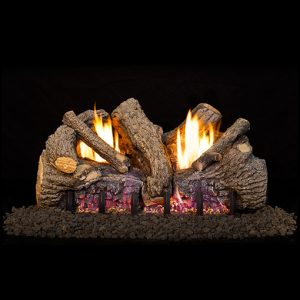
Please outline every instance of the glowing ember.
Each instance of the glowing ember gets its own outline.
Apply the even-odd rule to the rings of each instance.
[[[85,193],[81,193],[77,199],[76,200],[77,208],[77,212],[88,212],[95,213],[99,211],[98,206],[99,208],[99,195],[95,195],[89,194],[90,195],[85,195]]]
[[[171,213],[176,214],[195,214],[197,211],[197,207],[196,202],[193,196],[189,197],[185,195],[179,191],[178,187],[176,187],[170,201],[171,207]],[[216,198],[205,194],[203,196],[203,214],[229,214],[229,208],[223,203]],[[154,203],[144,208],[144,213],[163,213],[164,208],[162,204],[153,202]]]
[[[106,193],[105,205],[107,213],[112,212],[130,212],[131,208],[131,194],[129,194],[123,193],[121,199],[118,199],[113,193],[109,192]],[[100,194],[94,194],[86,193],[83,191],[78,193],[76,196],[77,212],[84,212],[95,213],[99,211],[99,204]]]
[[[119,137],[117,131],[114,131],[114,135],[113,132],[112,123],[110,117],[108,116],[107,120],[103,122],[102,115],[98,116],[97,113],[96,108],[96,104],[94,107],[94,118],[93,123],[95,131],[99,137],[100,137],[113,148],[117,151],[120,152],[119,145]],[[77,149],[79,156],[83,158],[87,158],[98,162],[102,162],[107,163],[107,161],[97,154],[93,149],[86,145],[83,141],[79,141]]]
[[[118,190],[117,187],[111,184],[106,186],[105,199],[105,207],[107,213],[122,212],[131,213],[131,205],[133,193],[136,191],[136,183],[130,178],[126,178],[128,179],[123,182],[124,186],[122,190]],[[86,189],[78,191],[75,191],[75,202],[77,206],[77,212],[85,213],[92,213],[99,212],[100,196],[103,191],[103,185],[100,181],[92,184]]]
[[[184,130],[184,136],[181,136],[179,128],[177,131],[177,157],[179,169],[183,169],[191,167],[192,163],[203,153],[207,150],[213,145],[215,136],[214,128],[212,125],[204,126],[198,116],[196,115],[192,117],[191,109],[189,111],[186,120]],[[184,141],[184,147],[182,147],[182,141]]]

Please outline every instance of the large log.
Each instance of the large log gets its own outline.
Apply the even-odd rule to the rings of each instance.
[[[197,116],[202,125],[203,126],[213,125],[217,132],[221,122],[222,116],[220,112],[217,109],[206,103],[199,103],[192,111],[192,117]],[[184,120],[178,127],[166,133],[164,133],[162,139],[167,149],[168,154],[170,158],[172,166],[174,171],[178,169],[177,160],[177,132],[179,128],[181,136],[182,137],[184,136],[185,124]]]
[[[78,163],[78,159],[75,148],[76,138],[76,134],[74,130],[66,125],[62,125],[56,130],[54,134],[50,135],[46,143],[46,155],[50,163],[54,166],[60,171],[67,173],[71,173],[75,172]]]
[[[203,171],[197,171],[192,168],[181,170],[175,173],[174,178],[175,183],[183,193],[189,195],[195,191],[199,182],[210,182],[210,184],[213,188],[216,195],[226,194],[226,191],[231,190],[235,191],[237,195],[237,208],[242,210],[245,209],[257,209],[262,207],[266,204],[267,184],[267,169],[265,161],[255,157],[252,153],[252,148],[246,136],[241,136],[229,147],[224,152],[222,160],[209,166]]]
[[[91,161],[88,162],[83,160],[78,159],[76,152],[76,144],[77,136],[75,130],[66,125],[61,125],[54,134],[50,135],[46,143],[46,147],[43,151],[39,159],[38,171],[36,185],[36,199],[39,206],[54,206],[60,204],[66,190],[73,189],[78,189],[82,187],[86,187],[101,176],[101,172],[99,172],[99,164]],[[94,114],[93,110],[88,110],[78,115],[78,118],[89,126],[93,126]],[[100,114],[104,120],[110,115],[103,110],[97,110],[98,117]]]
[[[63,119],[63,123],[69,126],[76,131],[80,137],[80,139],[93,149],[94,151],[106,160],[117,170],[122,173],[128,172],[129,160],[127,157],[120,153],[115,150],[103,140],[90,128],[82,121],[77,117],[73,111],[68,111],[70,112],[65,113]]]
[[[49,162],[46,151],[44,149],[39,159],[37,178],[36,185],[36,197],[37,205],[41,207],[48,206],[57,206],[61,203],[63,196],[68,189],[76,190],[89,187],[88,186],[92,183],[96,181],[101,177],[101,173],[98,168],[88,164],[82,163],[77,167],[75,172],[71,174],[64,173],[60,171],[54,166]]]
[[[222,155],[228,147],[232,145],[235,140],[240,136],[246,133],[250,128],[250,124],[248,120],[242,118],[238,118],[232,126],[228,128],[222,136],[205,152],[192,164],[192,167],[199,171],[203,171],[206,167],[216,160],[217,156],[216,154]],[[219,155],[218,159],[221,160]]]
[[[144,202],[151,197],[153,197],[161,195],[163,190],[168,187],[171,180],[172,174],[171,166],[163,144],[161,138],[162,131],[159,126],[152,123],[146,116],[137,100],[131,98],[120,104],[112,113],[112,120],[114,128],[117,130],[120,136],[120,147],[131,159],[131,165],[141,169],[146,176],[146,183],[143,189],[143,196]]]

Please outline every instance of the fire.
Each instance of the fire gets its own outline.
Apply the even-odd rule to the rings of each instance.
[[[114,135],[113,133],[112,122],[109,116],[108,117],[106,121],[103,121],[102,116],[98,116],[97,113],[96,108],[96,104],[94,107],[94,118],[93,123],[95,131],[99,137],[100,137],[113,148],[117,151],[120,152],[119,145],[119,137],[118,133],[114,129]],[[98,162],[103,162],[107,163],[108,162],[99,155],[91,148],[82,141],[79,141],[78,148],[79,155],[83,158],[87,158]]]
[[[213,145],[215,137],[214,127],[210,124],[205,127],[197,115],[193,116],[190,109],[186,119],[184,130],[182,136],[178,127],[177,134],[177,157],[179,169],[183,169],[191,167],[192,163]],[[184,141],[184,147],[182,147],[182,141]]]

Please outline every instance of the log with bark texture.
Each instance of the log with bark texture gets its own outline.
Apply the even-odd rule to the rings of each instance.
[[[193,161],[192,167],[197,170],[201,171],[202,170],[204,165],[206,166],[212,163],[213,162],[219,161],[222,159],[222,155],[219,153],[211,151],[207,151],[202,155],[201,156],[201,162],[199,161],[199,157],[194,163]]]
[[[88,110],[81,113],[78,115],[77,116],[79,119],[85,123],[90,127],[94,126],[93,125],[94,117],[94,111],[92,110]],[[101,109],[100,109],[98,110],[97,111],[97,115],[100,116],[105,120],[109,117],[109,115],[105,110]]]
[[[76,131],[80,137],[80,139],[94,150],[98,154],[103,158],[109,162],[115,169],[122,173],[128,172],[129,160],[127,157],[113,149],[113,148],[104,141],[90,128],[82,121],[77,117],[73,111],[68,111],[70,112],[65,113],[63,119],[63,123],[69,126]]]
[[[99,190],[104,190],[111,195],[106,195],[106,198],[112,197],[110,198],[118,199],[122,198],[123,194],[127,194],[132,192],[139,193],[143,185],[144,176],[140,170],[132,168],[125,174],[121,174],[115,170],[115,169],[108,165],[104,165],[99,167],[101,174],[101,178],[96,182],[90,185],[86,192],[91,194],[96,193],[101,191]],[[77,195],[81,193],[83,191],[78,191]]]
[[[221,113],[216,109],[210,105],[206,103],[199,103],[192,111],[192,116],[196,115],[200,121],[202,125],[206,126],[210,124],[216,129],[219,127],[222,117]],[[172,165],[174,171],[178,169],[177,160],[177,132],[179,127],[181,137],[185,136],[184,135],[185,121],[176,128],[166,133],[164,133],[162,138],[163,142],[166,146],[168,154],[170,158]]]
[[[168,187],[172,176],[172,172],[169,160],[164,146],[161,139],[162,131],[159,126],[153,124],[145,115],[138,101],[132,98],[120,104],[112,113],[112,120],[114,128],[117,130],[120,136],[120,148],[131,157],[131,164],[142,170],[146,176],[146,182],[142,192],[144,201],[145,201],[151,197],[161,195],[163,189]]]
[[[76,153],[76,142],[77,140],[76,133],[73,129],[66,125],[62,125],[56,130],[54,134],[50,135],[46,143],[46,155],[50,163],[54,166],[60,171],[69,174],[74,173],[78,164],[78,157]],[[88,110],[78,115],[78,118],[84,122],[91,127],[94,117],[94,113],[92,110]],[[97,114],[105,119],[110,115],[103,110],[97,110]]]
[[[58,206],[62,200],[62,196],[66,193],[64,192],[71,189],[74,190],[81,189],[87,187],[92,183],[96,181],[101,177],[101,173],[98,168],[84,163],[79,164],[76,170],[73,174],[68,174],[61,172],[54,167],[48,160],[47,154],[44,149],[39,159],[37,178],[36,185],[36,195],[37,205],[41,207],[48,206]]]
[[[99,172],[99,163],[89,161],[79,160],[76,154],[75,145],[77,137],[75,131],[67,125],[63,125],[58,128],[54,134],[50,135],[46,143],[46,147],[40,157],[36,185],[36,197],[38,205],[41,206],[57,205],[60,203],[62,195],[69,189],[75,189],[81,187],[87,186],[92,182],[101,176],[101,172]],[[90,126],[93,126],[94,113],[91,109],[78,115],[78,118]],[[110,115],[103,110],[97,110],[97,114],[102,116],[104,120]]]
[[[67,173],[71,173],[75,172],[78,163],[78,159],[75,148],[76,138],[76,134],[74,130],[66,125],[62,125],[56,130],[54,134],[50,135],[46,143],[46,155],[50,163],[60,171]]]
[[[222,155],[228,147],[232,145],[236,138],[246,133],[250,128],[250,122],[245,119],[239,117],[232,126],[228,128],[220,138],[205,152],[192,164],[193,168],[199,171],[203,171],[206,167],[216,160],[216,156],[213,154],[218,153]]]
[[[241,136],[230,146],[224,152],[222,160],[209,166],[203,171],[197,171],[192,168],[178,171],[174,177],[175,184],[178,186],[181,191],[189,195],[193,189],[194,186],[203,180],[208,181],[213,181],[216,191],[233,189],[237,194],[238,198],[237,209],[257,209],[262,207],[266,204],[267,184],[267,169],[265,161],[255,157],[252,153],[252,148],[246,136]]]

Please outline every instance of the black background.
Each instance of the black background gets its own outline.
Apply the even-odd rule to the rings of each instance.
[[[268,202],[272,205],[277,205],[289,211],[297,211],[297,198],[298,150],[298,69],[292,65],[239,65],[163,64],[157,65],[145,64],[82,66],[77,67],[65,66],[56,67],[42,66],[4,67],[2,74],[2,181],[6,187],[2,192],[5,196],[3,204],[4,211],[10,210],[12,206],[35,204],[35,183],[38,158],[49,135],[53,133],[60,124],[64,113],[69,110],[74,110],[77,114],[88,109],[92,109],[95,101],[98,107],[110,112],[121,102],[131,97],[138,99],[147,116],[153,122],[162,126],[165,132],[174,128],[184,120],[188,110],[201,102],[210,103],[222,112],[223,118],[221,129],[223,131],[239,117],[247,118],[251,124],[251,130],[248,135],[256,156],[266,160],[269,174],[269,183]]]
[[[195,104],[204,101],[216,106],[223,114],[222,131],[239,117],[248,118],[252,126],[248,135],[256,156],[266,159],[269,173],[268,203],[278,205],[289,211],[298,211],[298,138],[299,54],[296,8],[271,5],[265,8],[248,5],[246,9],[235,7],[231,9],[226,3],[233,16],[219,4],[208,11],[202,8],[184,10],[180,3],[180,13],[173,13],[173,7],[153,9],[147,19],[140,13],[117,12],[116,7],[108,13],[105,9],[85,12],[80,4],[80,13],[73,14],[69,5],[66,11],[54,5],[38,13],[33,9],[34,18],[20,6],[12,8],[12,15],[3,14],[4,33],[2,37],[1,108],[1,207],[4,213],[14,206],[34,204],[34,189],[38,158],[47,138],[59,125],[64,112],[72,108],[76,113],[92,108],[94,101],[109,112],[122,101],[129,97],[137,97],[149,118],[167,130],[177,126]],[[33,291],[32,286],[45,286],[44,274],[54,274],[49,282],[58,282],[68,290],[80,291],[78,284],[95,272],[98,292],[110,282],[113,293],[125,277],[132,282],[122,290],[135,294],[134,288],[140,286],[148,293],[157,291],[157,284],[168,293],[172,291],[181,292],[219,292],[233,296],[241,286],[247,294],[257,295],[261,287],[276,292],[286,283],[285,296],[293,288],[296,277],[291,271],[298,264],[298,248],[288,239],[279,244],[275,240],[246,243],[206,242],[191,246],[183,244],[162,247],[154,245],[127,247],[117,242],[97,247],[95,241],[54,241],[16,238],[7,243],[18,247],[7,247],[1,263],[6,263],[6,278],[14,285],[11,293],[28,280],[25,290]],[[48,247],[20,247],[19,246],[44,245]],[[46,284],[45,291],[49,293],[53,290]],[[68,247],[53,247],[57,244]],[[170,279],[172,284],[164,286]]]
[[[58,8],[45,23],[45,14],[36,14],[38,19],[30,23],[30,17],[26,14],[21,19],[14,7],[14,16],[5,22],[5,33],[2,38],[1,107],[1,184],[1,206],[4,213],[14,206],[35,204],[35,183],[38,159],[47,138],[58,127],[65,112],[72,109],[77,113],[92,108],[95,101],[98,107],[110,112],[122,101],[129,97],[137,97],[149,119],[163,127],[165,131],[174,128],[185,118],[188,109],[203,101],[210,103],[223,113],[223,131],[239,117],[248,118],[251,124],[251,130],[248,135],[256,156],[266,159],[269,173],[269,204],[281,206],[289,211],[298,211],[297,191],[298,159],[298,119],[299,67],[296,25],[291,16],[283,20],[284,12],[280,5],[280,14],[272,14],[270,6],[264,14],[260,8],[247,20],[244,13],[235,14],[236,20],[215,6],[211,16],[205,20],[206,12],[201,9],[195,10],[195,15],[185,12],[180,16],[174,15],[169,9],[165,14],[160,10],[156,11],[142,28],[142,17],[139,13],[131,17],[126,14],[121,18],[115,13],[106,20],[103,11],[95,11],[98,16],[90,17],[85,24],[80,15],[72,15],[69,10],[60,15],[62,21],[71,16],[76,20],[67,21],[64,27],[59,24]],[[197,278],[203,276],[213,285],[213,291],[226,279],[231,280],[224,290],[231,295],[237,286],[236,279],[242,278],[242,287],[247,283],[247,294],[255,287],[265,286],[269,271],[279,276],[272,281],[272,289],[286,277],[291,285],[292,276],[286,276],[287,269],[294,266],[298,249],[294,245],[294,239],[280,240],[278,245],[277,240],[250,242],[206,242],[190,246],[184,243],[161,246],[156,244],[138,246],[119,242],[75,241],[23,238],[5,239],[5,245],[46,245],[40,248],[24,247],[7,247],[6,252],[2,257],[11,271],[11,264],[24,267],[17,279],[29,278],[33,285],[39,278],[39,271],[32,277],[27,275],[36,261],[39,269],[52,270],[60,283],[66,282],[67,270],[72,272],[69,278],[75,281],[67,287],[74,289],[88,271],[78,272],[88,266],[99,275],[115,279],[122,267],[125,273],[133,271],[132,283],[126,289],[131,291],[135,286],[134,279],[140,279],[147,292],[153,282],[160,284],[172,278],[172,284],[165,288],[168,292],[183,281],[189,281],[183,291],[188,291],[190,287],[207,291],[207,286],[201,286]],[[248,281],[239,275],[254,271],[256,275]],[[284,269],[286,273],[278,274],[278,269]],[[67,247],[54,247],[58,244]],[[151,268],[155,274],[151,277]],[[24,12],[19,8],[19,15]],[[227,276],[232,271],[233,277]]]

